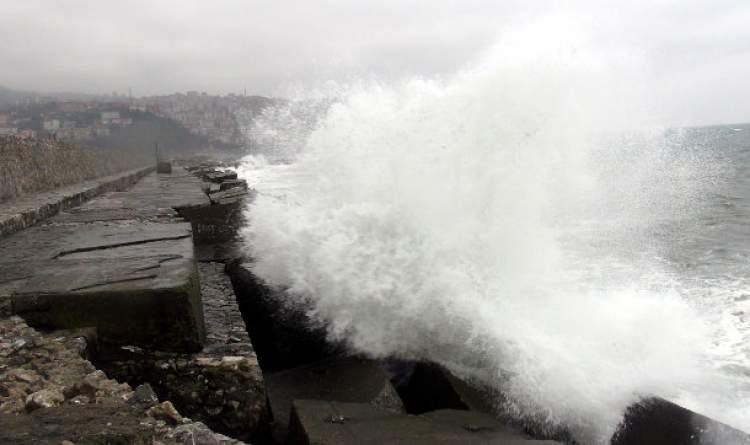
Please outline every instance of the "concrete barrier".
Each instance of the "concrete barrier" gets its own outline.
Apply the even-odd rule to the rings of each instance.
[[[49,192],[24,196],[0,205],[0,238],[22,230],[53,216],[62,211],[79,205],[106,192],[123,190],[129,187],[154,170],[153,165],[93,180],[62,188]]]

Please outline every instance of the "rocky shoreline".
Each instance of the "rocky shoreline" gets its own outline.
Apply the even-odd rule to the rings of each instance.
[[[203,424],[181,416],[169,401],[160,402],[150,385],[144,384],[134,389],[129,385],[109,378],[86,359],[94,339],[84,333],[72,330],[43,333],[28,326],[19,316],[0,319],[0,443],[15,444],[71,444],[81,443],[176,444],[191,443],[197,437],[201,438],[195,443],[238,445],[240,442],[215,433]]]

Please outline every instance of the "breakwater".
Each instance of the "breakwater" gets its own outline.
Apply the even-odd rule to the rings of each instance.
[[[216,166],[187,163],[166,173],[151,172],[126,189],[110,191],[0,240],[0,426],[0,441],[19,443],[121,441],[125,443],[255,443],[326,444],[369,443],[575,443],[565,430],[551,432],[509,417],[497,417],[494,407],[496,394],[433,363],[389,359],[377,360],[352,353],[345,343],[331,341],[324,326],[316,325],[304,307],[290,305],[283,289],[269,287],[254,274],[252,258],[245,257],[237,230],[246,223],[243,208],[255,195],[233,171]],[[666,402],[655,402],[633,408],[616,444],[663,443],[664,437],[678,438],[671,443],[687,443],[700,429],[742,438],[739,432]]]

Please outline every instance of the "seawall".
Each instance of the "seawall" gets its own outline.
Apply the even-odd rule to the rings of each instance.
[[[147,168],[112,190],[0,240],[0,443],[87,443],[240,444],[239,440],[258,444],[343,445],[352,443],[539,444],[576,444],[567,431],[549,431],[509,416],[498,416],[493,407],[500,393],[468,383],[435,364],[396,360],[376,360],[352,354],[345,345],[328,343],[323,327],[313,323],[305,309],[287,305],[284,291],[267,287],[253,273],[252,260],[244,256],[237,230],[244,222],[244,202],[255,195],[234,172],[211,165],[185,165],[154,172]],[[653,398],[631,408],[612,444],[692,444],[708,433],[726,443],[750,443],[747,435],[661,399]]]
[[[11,200],[23,195],[50,191],[54,189],[113,174],[145,165],[147,160],[144,156],[131,153],[125,154],[120,152],[84,147],[51,139],[39,138],[21,138],[13,136],[0,136],[0,202]]]

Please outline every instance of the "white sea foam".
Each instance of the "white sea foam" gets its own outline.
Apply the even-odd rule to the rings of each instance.
[[[551,425],[564,424],[584,443],[605,443],[621,419],[624,408],[645,394],[657,394],[713,411],[708,414],[739,423],[748,412],[723,410],[700,390],[711,380],[710,394],[727,390],[704,365],[712,337],[706,323],[683,297],[683,284],[662,261],[663,247],[654,235],[661,220],[680,220],[700,210],[700,197],[711,189],[711,169],[694,156],[676,155],[677,143],[649,124],[648,93],[637,56],[597,44],[568,19],[554,18],[504,35],[500,42],[460,73],[441,79],[415,79],[388,85],[371,82],[339,88],[336,101],[309,137],[293,166],[283,166],[283,193],[261,193],[249,209],[251,222],[244,233],[256,262],[253,270],[268,283],[286,290],[292,304],[306,305],[313,316],[327,324],[329,336],[371,356],[435,360],[460,374],[500,388],[511,400],[500,407]],[[264,165],[255,165],[244,174],[251,179]]]

